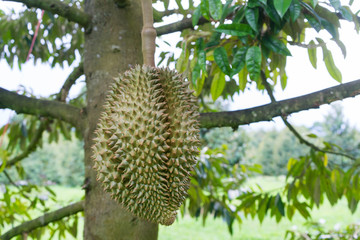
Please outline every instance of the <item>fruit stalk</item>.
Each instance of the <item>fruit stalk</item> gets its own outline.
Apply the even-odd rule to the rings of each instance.
[[[144,65],[155,67],[154,57],[155,51],[155,47],[156,31],[154,27],[153,26],[153,15],[152,0],[142,0],[143,25],[142,34],[141,32],[142,38],[142,43],[143,61]]]

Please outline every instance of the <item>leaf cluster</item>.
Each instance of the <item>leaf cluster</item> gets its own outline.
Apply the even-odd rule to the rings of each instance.
[[[288,0],[276,1],[272,0],[254,1],[240,1],[234,2],[229,0],[224,3],[219,0],[202,0],[199,5],[188,10],[193,11],[192,18],[194,30],[186,30],[182,32],[183,41],[177,44],[183,50],[176,62],[177,71],[185,73],[191,82],[197,96],[201,98],[210,96],[214,101],[220,97],[227,98],[231,97],[236,93],[242,92],[254,82],[259,90],[264,90],[260,75],[270,80],[273,86],[280,83],[283,90],[287,84],[287,75],[285,69],[287,57],[291,56],[289,45],[299,46],[307,49],[310,61],[315,69],[317,65],[317,49],[321,48],[324,62],[329,74],[338,82],[342,81],[341,73],[336,66],[331,52],[327,46],[327,40],[317,37],[308,41],[308,29],[313,29],[317,32],[324,31],[328,32],[328,38],[339,46],[342,52],[346,57],[346,48],[339,38],[340,18],[353,22],[357,32],[360,28],[357,16],[351,11],[350,7],[341,5],[340,1],[327,1],[323,2],[313,1]],[[174,61],[173,55],[168,52],[160,53],[163,61],[169,54],[167,65]],[[210,23],[198,25],[199,18],[206,18]]]
[[[58,63],[61,67],[66,63],[70,66],[76,58],[76,54],[82,54],[84,41],[84,32],[79,24],[71,22],[66,19],[58,16],[46,10],[41,20],[40,27],[31,53],[34,63],[38,61],[49,63],[53,67]],[[35,9],[25,9],[21,12],[9,11],[11,12],[0,11],[0,58],[5,59],[12,68],[16,63],[21,70],[21,64],[25,63],[32,42],[34,37],[36,27],[40,17],[39,12]],[[76,7],[82,8],[81,1],[76,1],[68,0],[64,2]]]

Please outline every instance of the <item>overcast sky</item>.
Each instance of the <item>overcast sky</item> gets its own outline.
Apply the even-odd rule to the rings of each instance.
[[[29,63],[24,64],[21,71],[16,66],[11,70],[4,60],[0,61],[0,87],[10,90],[14,90],[21,89],[22,85],[28,90],[32,91],[36,96],[45,97],[51,94],[57,93],[68,75],[76,65],[64,68],[56,67],[52,69],[45,64],[38,63],[35,67],[30,57]],[[275,90],[275,97],[279,100],[298,96],[339,84],[329,76],[322,60],[321,50],[318,48],[318,70],[313,69],[309,61],[306,49],[295,47],[290,47],[293,57],[288,57],[286,69],[288,76],[288,83],[285,91],[281,91],[280,86]],[[333,55],[336,64],[341,71],[343,76],[343,82],[349,82],[360,78],[360,36],[355,33],[353,25],[341,20],[342,28],[340,34],[340,38],[347,47],[347,57],[344,59],[338,47],[333,44],[329,45]],[[230,105],[232,110],[241,109],[261,105],[269,102],[268,97],[253,89],[235,97],[234,102]],[[324,105],[318,110],[303,111],[300,113],[292,114],[289,120],[296,125],[305,125],[310,126],[313,122],[322,120],[324,114],[329,110],[329,106]],[[360,115],[359,111],[360,101],[360,96],[342,101],[347,119],[360,130]],[[173,50],[175,45],[179,39],[179,34],[173,34],[161,37],[172,44],[169,50]],[[13,113],[9,110],[0,110],[0,126],[5,124]],[[282,125],[278,119],[275,122],[255,124],[254,127],[281,127]],[[71,90],[70,95],[75,96],[84,84],[84,78],[81,78],[75,86]],[[360,2],[356,0],[352,9],[360,9]],[[157,43],[164,49],[168,47],[160,42]],[[326,38],[327,32],[322,35]]]

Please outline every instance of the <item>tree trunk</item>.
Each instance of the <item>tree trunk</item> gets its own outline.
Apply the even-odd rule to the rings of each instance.
[[[153,224],[139,219],[134,216],[123,208],[114,200],[110,199],[109,195],[105,193],[100,185],[96,180],[96,172],[92,169],[93,163],[90,157],[93,134],[98,120],[107,91],[114,77],[134,65],[142,63],[141,44],[141,39],[142,17],[140,0],[131,0],[129,5],[124,8],[118,8],[114,0],[87,0],[85,3],[85,11],[93,16],[92,29],[90,33],[85,34],[84,59],[84,69],[86,77],[87,93],[87,106],[88,125],[84,134],[85,144],[85,175],[88,185],[86,193],[85,208],[84,240],[121,240],[143,239],[150,240],[157,239],[158,232],[158,228],[157,224]]]

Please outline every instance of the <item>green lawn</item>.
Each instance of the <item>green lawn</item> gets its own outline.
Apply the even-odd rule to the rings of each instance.
[[[295,215],[293,221],[282,220],[278,225],[274,219],[266,218],[261,225],[258,220],[246,219],[245,217],[242,224],[234,223],[234,234],[231,236],[228,231],[225,223],[220,219],[214,219],[209,216],[204,227],[201,219],[193,219],[188,216],[181,217],[170,227],[160,226],[159,237],[160,240],[218,240],[233,240],[237,239],[246,240],[278,240],[283,239],[286,230],[295,227],[303,229],[304,219],[299,215]],[[342,201],[333,207],[326,203],[320,209],[316,209],[312,212],[313,220],[317,221],[320,219],[326,220],[325,224],[327,228],[333,228],[335,224],[340,224],[341,227],[351,223],[360,221],[360,211],[358,211],[352,216],[346,205],[346,201]],[[81,199],[83,195],[83,191],[79,189],[70,188],[58,186],[51,187],[56,193],[59,200],[64,202],[71,201],[77,201]],[[253,186],[256,182],[265,190],[275,189],[281,186],[283,182],[281,178],[269,177],[262,177],[249,180],[249,185]],[[79,228],[79,239],[82,239],[81,235],[82,229]],[[83,224],[82,218],[79,225],[82,228]],[[67,239],[73,239],[70,235]]]
[[[217,239],[228,240],[278,240],[283,239],[286,230],[294,228],[301,229],[305,229],[303,225],[305,221],[299,214],[295,214],[292,222],[284,218],[280,223],[276,223],[275,219],[268,218],[267,216],[261,225],[258,220],[248,219],[244,218],[242,224],[235,223],[234,230],[234,234],[231,236],[228,231],[225,223],[220,219],[208,218],[205,226],[203,227],[201,219],[197,220],[186,216],[184,218],[180,218],[172,226],[168,227],[160,226],[159,239],[162,240],[166,240],[175,239],[179,240],[192,239],[201,240],[206,239],[213,240]],[[313,221],[319,221],[321,218],[325,223],[326,228],[333,228],[336,224],[344,227],[348,224],[360,221],[360,209],[353,216],[349,210],[348,210],[346,201],[344,200],[332,207],[329,203],[326,203],[318,209],[314,209],[312,212]],[[284,178],[268,177],[258,177],[250,180],[248,185],[255,186],[255,184],[259,184],[263,190],[271,190],[283,186]]]

